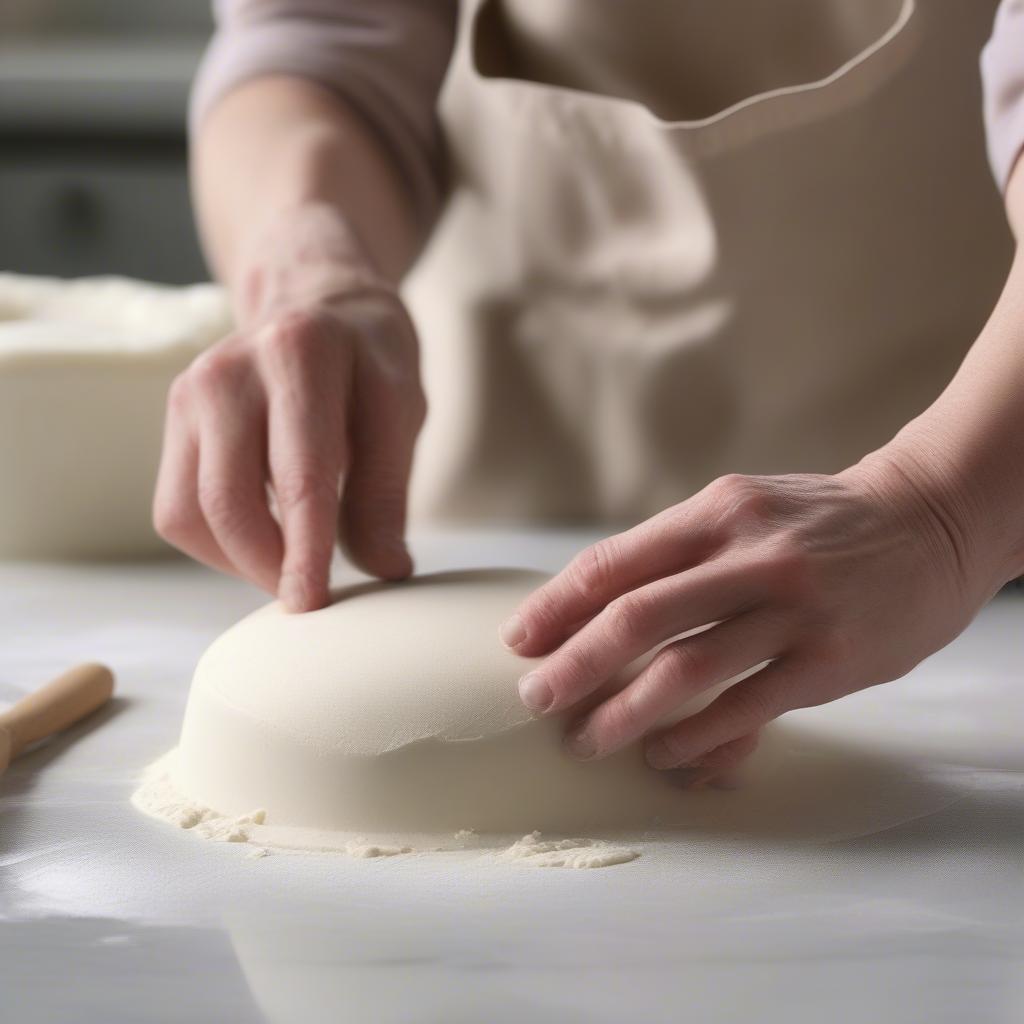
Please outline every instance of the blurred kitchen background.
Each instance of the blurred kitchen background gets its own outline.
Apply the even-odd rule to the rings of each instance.
[[[66,276],[114,273],[170,283],[192,282],[208,277],[195,236],[187,189],[185,123],[189,83],[212,28],[210,0],[0,0],[0,270]]]

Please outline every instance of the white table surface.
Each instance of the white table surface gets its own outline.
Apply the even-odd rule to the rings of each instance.
[[[11,700],[78,660],[106,660],[118,673],[119,697],[107,713],[17,761],[0,784],[0,1021],[6,1022],[379,1022],[776,1021],[1013,1023],[1024,1020],[1024,591],[1001,593],[963,636],[900,682],[786,718],[847,766],[840,790],[825,781],[801,813],[810,833],[820,824],[832,839],[816,842],[790,824],[765,834],[704,833],[648,844],[634,863],[595,871],[544,870],[436,854],[371,861],[287,853],[251,860],[244,846],[208,843],[138,815],[127,803],[140,768],[174,744],[195,659],[214,636],[263,600],[255,591],[182,562],[112,566],[0,565],[0,702]],[[415,546],[424,570],[495,563],[557,569],[587,538],[579,534],[424,536]]]

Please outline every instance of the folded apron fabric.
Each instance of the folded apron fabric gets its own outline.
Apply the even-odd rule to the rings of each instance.
[[[996,299],[1012,248],[1002,204],[985,160],[978,57],[991,28],[997,0],[792,0],[752,4],[738,0],[478,0],[463,5],[457,48],[439,101],[454,189],[431,242],[406,287],[422,335],[430,414],[420,446],[413,493],[415,515],[448,521],[621,523],[636,521],[683,500],[723,473],[836,472],[878,447],[933,400],[956,370]]]

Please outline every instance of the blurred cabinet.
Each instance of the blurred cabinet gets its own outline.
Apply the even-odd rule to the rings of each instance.
[[[75,276],[111,273],[170,283],[188,283],[208,277],[196,238],[188,192],[183,143],[148,148],[123,144],[37,147],[25,141],[19,146],[5,146],[0,162],[0,269],[24,273]]]
[[[202,35],[210,28],[212,0],[4,0],[0,7],[0,30],[26,36],[115,35],[148,36],[174,34]]]
[[[170,283],[192,282],[208,276],[199,250],[189,202],[186,163],[185,118],[190,82],[211,27],[209,0],[0,0],[0,270],[66,276],[116,273]]]

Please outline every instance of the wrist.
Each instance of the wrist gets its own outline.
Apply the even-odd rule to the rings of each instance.
[[[982,600],[1024,572],[1024,482],[1014,473],[1000,472],[1007,460],[993,459],[988,451],[985,458],[974,458],[974,447],[955,430],[938,403],[898,433],[893,440],[867,456],[849,472],[869,481],[928,522],[950,554],[956,571],[967,588],[983,592]]]
[[[315,306],[341,296],[394,290],[372,264],[354,230],[336,208],[324,202],[304,202],[278,211],[254,232],[229,283],[237,320],[244,327],[286,310]]]

